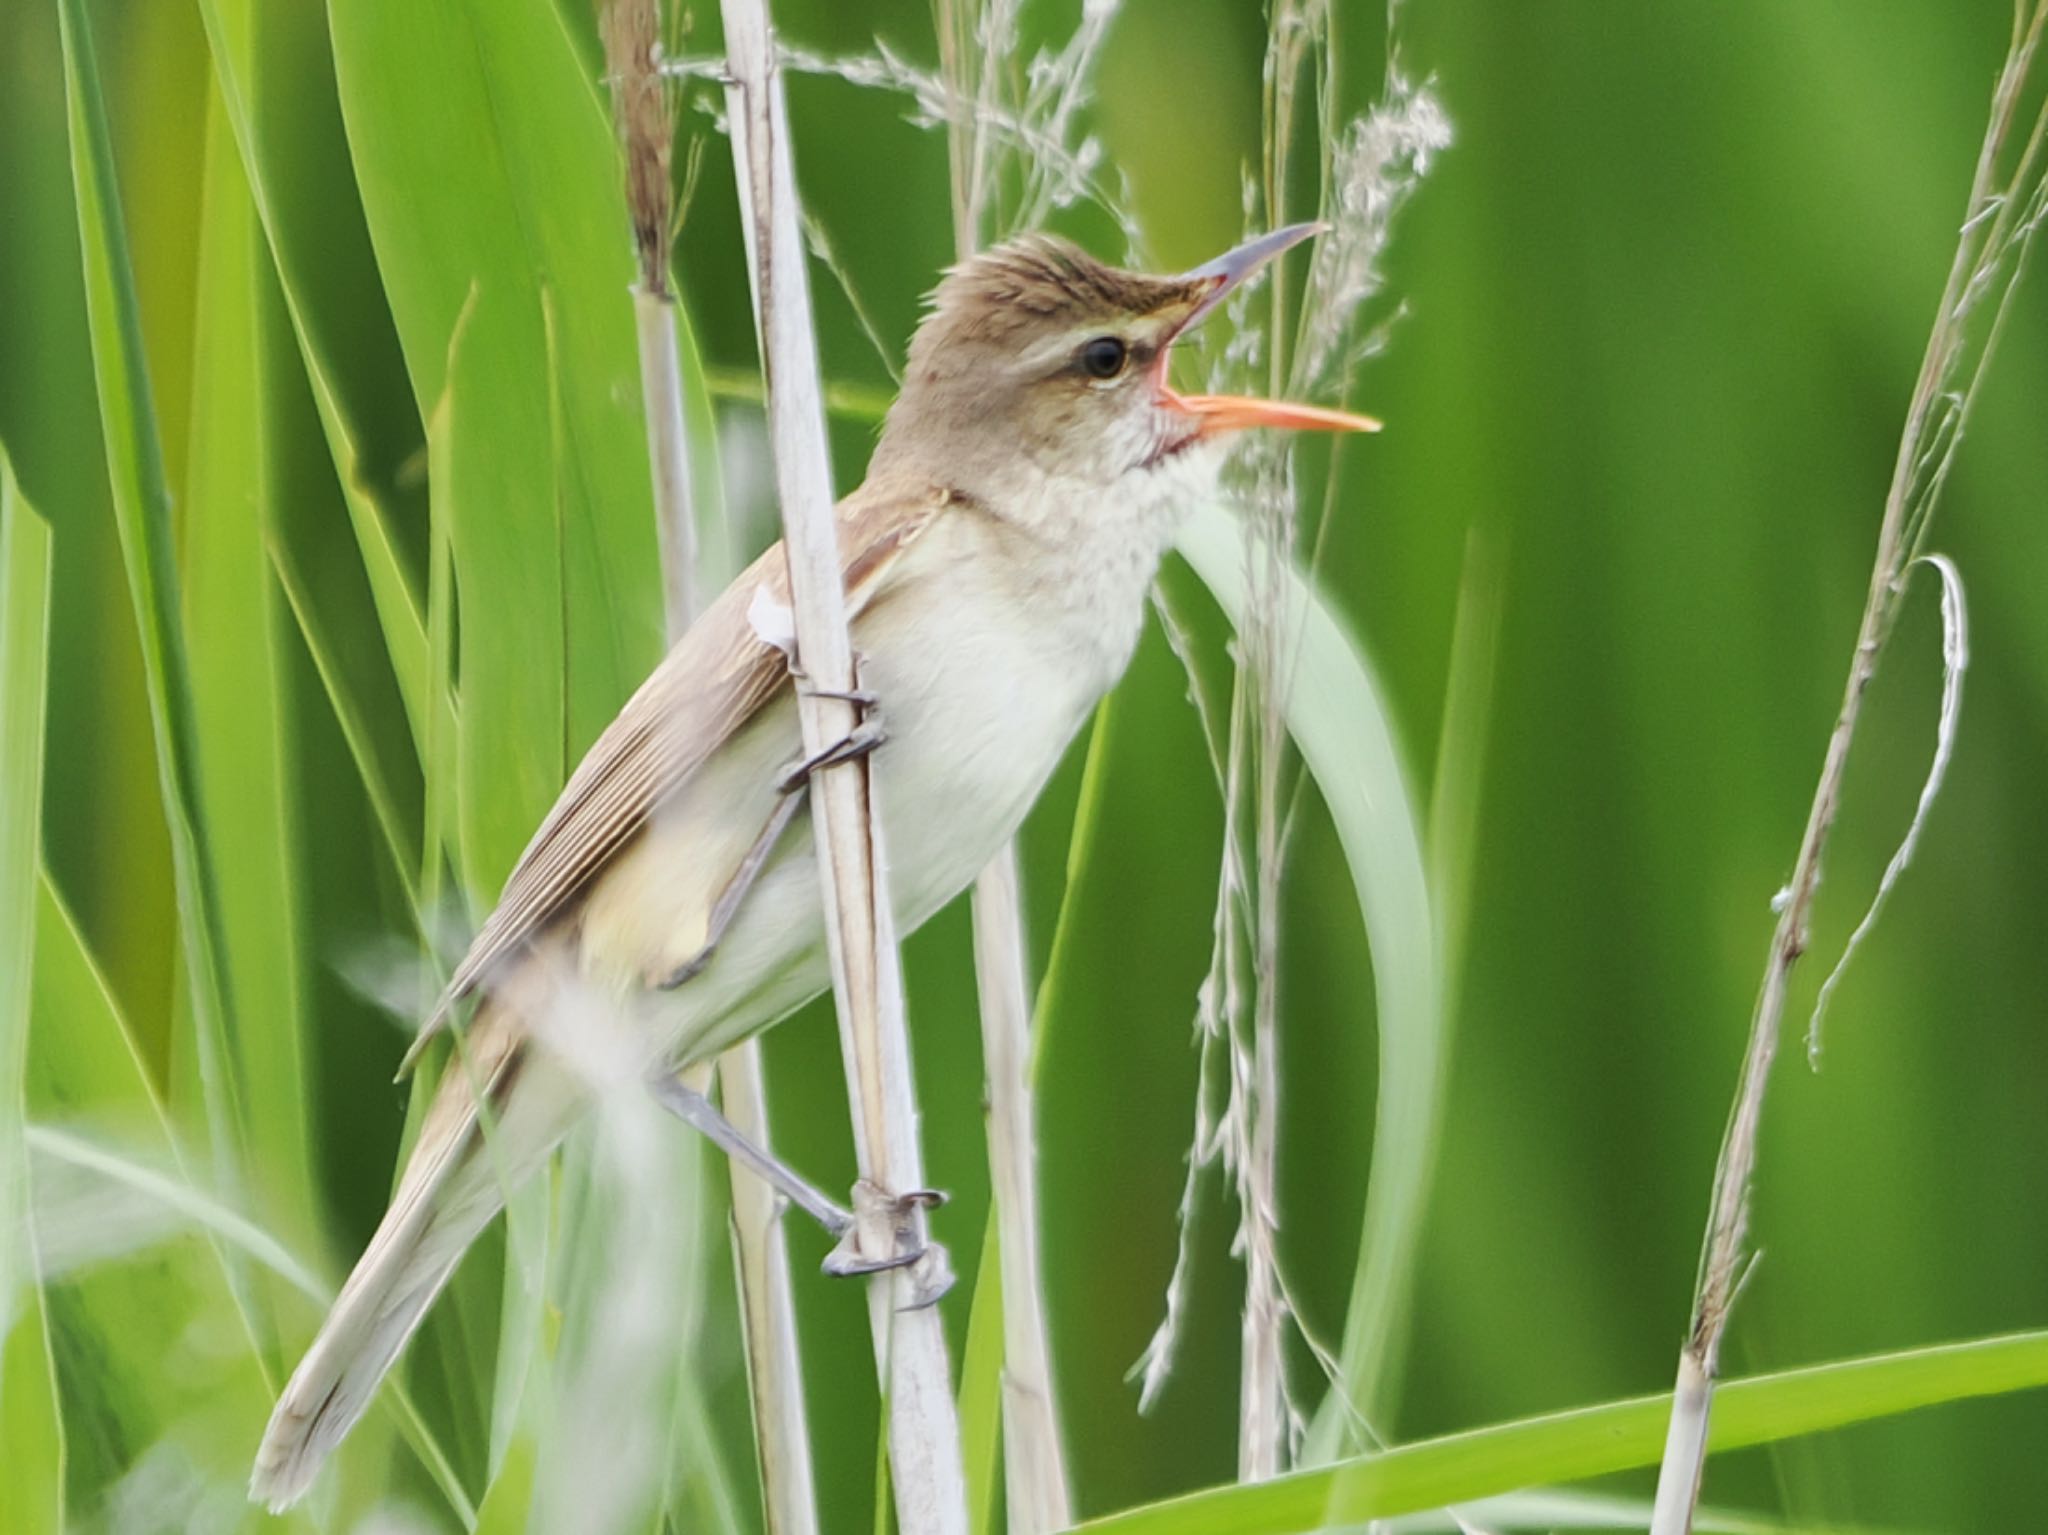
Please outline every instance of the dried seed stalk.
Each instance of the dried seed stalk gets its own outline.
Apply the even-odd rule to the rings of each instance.
[[[1807,947],[1811,913],[1862,704],[1900,605],[1906,573],[1922,542],[2034,234],[2048,215],[2048,177],[2043,170],[2044,143],[2048,143],[2047,101],[2009,172],[2000,175],[2023,93],[2048,22],[2048,0],[2016,0],[2012,41],[1994,93],[1957,248],[1912,395],[1882,518],[1866,604],[1792,875],[1779,903],[1729,1126],[1718,1158],[1691,1323],[1679,1360],[1673,1408],[1653,1515],[1652,1535],[1688,1535],[1702,1479],[1713,1386],[1728,1318],[1748,1263],[1749,1202],[1765,1090],[1777,1047],[1791,971]],[[1989,298],[1990,320],[1979,334],[1970,324]]]

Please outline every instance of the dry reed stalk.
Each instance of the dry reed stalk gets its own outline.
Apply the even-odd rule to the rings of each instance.
[[[1073,1522],[1053,1381],[1041,1255],[1033,1098],[1031,1086],[1030,990],[1015,842],[1004,845],[975,883],[971,902],[978,1001],[982,1029],[990,1174],[997,1223],[1003,1322],[1002,1408],[1005,1508],[1013,1535],[1049,1535]],[[1013,5],[997,0],[985,11],[972,0],[939,0],[936,6],[942,79],[955,108],[947,118],[956,256],[963,260],[975,251],[983,236],[995,148],[983,126],[995,116],[1001,51],[1015,20]],[[968,40],[978,33],[978,51]]]
[[[1279,914],[1285,855],[1280,811],[1287,736],[1283,711],[1289,646],[1277,599],[1298,539],[1287,447],[1262,442],[1252,449],[1253,511],[1246,523],[1246,558],[1257,566],[1238,701],[1248,740],[1252,878],[1240,894],[1248,897],[1253,987],[1248,1040],[1233,1026],[1233,1108],[1238,1140],[1239,1242],[1247,1275],[1241,1323],[1239,1477],[1246,1482],[1270,1479],[1288,1466],[1294,1417],[1285,1374],[1284,1340],[1290,1317],[1277,1259],[1278,1211],[1277,1193]],[[1295,99],[1303,66],[1328,27],[1327,13],[1294,0],[1281,0],[1272,11],[1263,80],[1265,223],[1274,229],[1287,223],[1286,174],[1294,143]],[[1285,267],[1276,261],[1268,279],[1269,392],[1284,398],[1292,354],[1287,346]]]
[[[2042,165],[2048,118],[2045,101],[2010,174],[2000,180],[2000,166],[2048,19],[2048,0],[2015,0],[2012,40],[1994,92],[1957,247],[1913,390],[1882,517],[1869,587],[1844,688],[1790,880],[1780,899],[1730,1120],[1715,1170],[1707,1228],[1688,1335],[1679,1358],[1672,1411],[1653,1513],[1652,1535],[1688,1535],[1703,1475],[1714,1380],[1728,1318],[1746,1269],[1749,1202],[1764,1095],[1776,1051],[1791,972],[1805,950],[1826,842],[1836,819],[1847,761],[1867,691],[1920,549],[2033,237],[2048,214],[2048,177]],[[1943,574],[1948,683],[1952,689],[1963,659],[1960,611],[1951,566]],[[1969,324],[1989,297],[1991,317],[1979,338]],[[1932,790],[1924,794],[1905,848],[1908,853]],[[1944,700],[1943,736],[1953,735],[1953,708]],[[1947,755],[1938,745],[1934,786]]]
[[[1251,605],[1241,624],[1226,708],[1212,708],[1188,644],[1167,607],[1159,605],[1169,644],[1187,671],[1225,812],[1210,965],[1197,1002],[1201,1081],[1179,1216],[1182,1234],[1161,1323],[1142,1356],[1141,1411],[1154,1402],[1172,1369],[1191,1264],[1187,1235],[1202,1171],[1219,1163],[1230,1177],[1240,1217],[1233,1250],[1247,1268],[1241,1341],[1240,1474],[1249,1481],[1272,1475],[1303,1450],[1305,1425],[1288,1389],[1285,1343],[1289,1329],[1335,1383],[1341,1372],[1294,1315],[1277,1247],[1279,901],[1292,811],[1305,782],[1301,763],[1289,751],[1284,706],[1299,647],[1283,600],[1300,540],[1291,459],[1282,444],[1247,443],[1230,471],[1247,501],[1244,550]],[[1285,0],[1272,9],[1261,97],[1265,147],[1259,172],[1244,188],[1247,228],[1286,224],[1285,169],[1296,154],[1299,94],[1312,81],[1319,110],[1313,120],[1322,167],[1318,213],[1324,224],[1299,301],[1290,305],[1276,265],[1270,290],[1240,289],[1227,308],[1232,336],[1209,371],[1209,388],[1235,392],[1257,383],[1278,398],[1345,394],[1357,363],[1380,348],[1393,316],[1362,332],[1359,317],[1385,285],[1379,266],[1394,216],[1451,138],[1450,124],[1428,81],[1414,81],[1401,70],[1390,16],[1385,89],[1372,109],[1346,121],[1337,108],[1334,10],[1320,0]],[[1392,1303],[1382,1287],[1375,1314],[1363,1324],[1362,1280],[1346,1330],[1384,1336]],[[1362,1410],[1339,1391],[1338,1400],[1353,1420]],[[1326,1432],[1314,1458],[1335,1454]]]
[[[634,292],[653,488],[663,568],[667,633],[674,644],[694,620],[705,578],[699,566],[674,303],[668,280],[674,220],[670,161],[674,126],[672,87],[663,75],[659,0],[613,0],[602,16],[640,273]],[[786,1237],[779,1198],[763,1180],[728,1158],[736,1277],[741,1301],[755,1429],[769,1535],[817,1535],[815,1488]],[[737,1130],[758,1145],[771,1144],[760,1043],[749,1038],[725,1053],[718,1064],[724,1113]]]
[[[815,690],[849,693],[856,686],[840,571],[820,381],[785,104],[765,0],[722,0],[728,63],[729,116],[767,383],[768,415],[786,539],[799,653],[815,688],[801,695],[800,712],[806,750],[812,754],[851,733],[857,723],[852,703]],[[886,867],[872,810],[867,760],[861,758],[819,772],[810,791],[836,1000],[861,1175],[870,1182],[900,1194],[924,1183],[892,910],[881,885]],[[960,1441],[945,1335],[936,1306],[913,1304],[930,1274],[925,1262],[877,1275],[869,1283],[871,1325],[886,1404],[889,1454],[899,1527],[908,1535],[965,1535],[967,1510]],[[897,1212],[857,1198],[863,1247],[871,1253],[892,1250]],[[918,1244],[930,1241],[923,1209],[912,1207],[905,1221]]]
[[[736,1162],[730,1162],[734,1255],[742,1309],[757,1446],[765,1497],[765,1527],[769,1535],[816,1535],[819,1525],[815,1501],[815,1485],[782,1200],[766,1182]],[[750,1039],[727,1051],[719,1060],[721,1107],[732,1126],[759,1146],[771,1145],[760,1042]]]
[[[977,880],[972,902],[976,972],[982,1022],[991,1186],[997,1216],[1003,1328],[1002,1412],[1006,1506],[1009,1529],[1017,1535],[1048,1535],[1073,1523],[1053,1383],[1043,1284],[1036,1175],[1034,1098],[1032,1093],[1030,1021],[1015,847],[1008,843]]]

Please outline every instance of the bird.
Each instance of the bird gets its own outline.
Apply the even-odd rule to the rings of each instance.
[[[1190,271],[1164,277],[1115,268],[1055,235],[1026,235],[971,256],[945,272],[916,331],[863,483],[838,504],[834,518],[864,721],[831,757],[867,752],[893,914],[907,933],[959,894],[1015,832],[1088,715],[1128,666],[1142,628],[1147,592],[1187,510],[1214,493],[1228,438],[1244,428],[1377,431],[1379,422],[1346,411],[1225,395],[1182,395],[1167,382],[1170,348],[1260,267],[1320,228],[1296,224],[1249,241]],[[280,1511],[298,1500],[373,1396],[473,1240],[597,1100],[573,1056],[590,1009],[564,1000],[597,996],[658,1097],[703,1127],[717,1119],[676,1077],[784,1017],[829,983],[824,920],[801,745],[786,552],[778,542],[738,576],[683,634],[585,755],[536,831],[419,1034],[407,1063],[471,1007],[386,1213],[277,1402],[253,1462],[250,1497]]]

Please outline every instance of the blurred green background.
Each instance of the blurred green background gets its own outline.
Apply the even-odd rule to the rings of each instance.
[[[1435,77],[1458,136],[1403,214],[1386,266],[1404,317],[1353,396],[1389,429],[1347,450],[1319,578],[1382,669],[1418,794],[1429,794],[1464,564],[1475,547],[1501,574],[1502,621],[1484,757],[1453,1069],[1397,1411],[1381,1427],[1404,1439],[1666,1386],[1685,1321],[1708,1185],[1779,886],[1790,867],[1853,637],[1905,401],[1948,262],[2010,12],[2004,3],[1412,4],[1400,14],[1406,67]],[[1764,1255],[1737,1312],[1726,1363],[1737,1374],[2047,1323],[2048,843],[2041,770],[2048,748],[2048,294],[2022,291],[1934,535],[1968,582],[1973,639],[1960,750],[1916,862],[1834,1003],[1819,1075],[1788,1036],[1767,1115],[1754,1235]],[[1235,1213],[1208,1187],[1183,1367],[1149,1418],[1124,1378],[1159,1317],[1192,1109],[1194,993],[1208,959],[1220,808],[1178,665],[1153,631],[1116,702],[1107,751],[1106,834],[1077,900],[1072,983],[1048,1033],[1040,1102],[1054,1350],[1080,1513],[1229,1479],[1235,1460],[1238,1268],[1225,1252]],[[42,858],[159,1083],[189,1103],[191,1072],[172,870],[133,617],[111,510],[87,334],[55,6],[0,0],[0,439],[54,539]],[[412,943],[372,814],[313,665],[274,591],[233,621],[277,638],[284,916],[299,936],[312,1209],[270,1168],[248,1195],[266,1226],[337,1274],[381,1211],[407,1096],[387,1083],[405,1035],[345,979],[366,947]],[[1341,1333],[1368,1165],[1375,1064],[1370,961],[1342,854],[1314,804],[1298,829],[1285,920],[1283,1251],[1304,1318],[1320,1337]],[[426,589],[426,432],[358,202],[318,3],[273,0],[258,115],[286,146],[280,182],[356,429],[359,482],[391,512],[401,566]],[[91,2],[169,482],[183,513],[195,447],[217,423],[197,305],[212,82],[200,11],[160,0]],[[1160,268],[1192,265],[1237,237],[1241,168],[1258,156],[1265,13],[1246,0],[1126,0],[1103,57],[1094,122]],[[2048,1402],[2015,1396],[1715,1460],[1709,1499],[1798,1517],[1954,1532],[2029,1528],[2048,1493]],[[889,95],[807,75],[790,85],[802,192],[884,339],[899,349],[951,248],[944,142]],[[1914,597],[1872,696],[1789,1025],[1795,1032],[1908,819],[1932,744],[1940,637],[1932,588]],[[928,1165],[956,1197],[939,1230],[970,1271],[986,1208],[979,1053],[964,905],[909,945]],[[251,322],[273,539],[350,612],[368,603],[331,456],[276,289],[259,276]],[[872,1397],[861,1297],[807,1277],[823,1239],[792,1231],[828,1527],[860,1527],[872,1495]],[[685,305],[713,374],[751,374],[752,331],[727,146],[699,110],[681,128],[705,148],[677,259]],[[774,1033],[767,1050],[781,1152],[832,1185],[851,1170],[836,1034],[818,1007]],[[924,3],[780,0],[785,33],[817,52],[934,54]],[[1041,961],[1062,897],[1079,752],[1024,838],[1031,933]],[[814,277],[827,377],[886,392],[890,379],[834,281]],[[388,667],[352,654],[412,825],[422,789]],[[1347,108],[1379,91],[1385,20],[1375,5],[1336,6]],[[149,1445],[73,1438],[68,1487],[85,1510]],[[741,467],[758,411],[722,402],[728,487],[761,517],[766,489]],[[729,1337],[705,1354],[720,1411],[744,1412]],[[838,420],[839,485],[858,481],[873,425]],[[118,1107],[74,1101],[41,1116],[122,1131]],[[39,976],[32,1044],[71,1027]],[[580,0],[562,0],[565,23],[594,74],[594,27]],[[716,17],[695,6],[687,47],[716,48]],[[262,1408],[245,1402],[223,1444],[254,1434]],[[1043,5],[1029,27],[1063,37],[1071,17]],[[1113,254],[1106,220],[1068,226]],[[164,1343],[195,1318],[166,1301]],[[146,1294],[158,1258],[125,1259]]]

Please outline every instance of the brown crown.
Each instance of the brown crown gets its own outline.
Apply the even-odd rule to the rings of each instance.
[[[952,338],[1000,342],[1022,331],[1043,329],[1048,321],[1079,324],[1095,320],[1111,323],[1174,305],[1199,301],[1206,283],[1130,272],[1106,265],[1064,238],[1031,234],[975,255],[950,269],[932,297],[933,312],[920,332],[920,341],[936,331]]]

